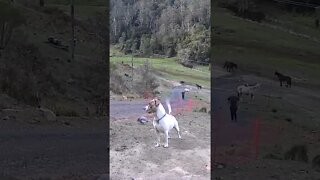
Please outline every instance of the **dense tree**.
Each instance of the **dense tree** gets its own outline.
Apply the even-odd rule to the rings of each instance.
[[[24,21],[22,16],[18,9],[15,8],[10,4],[8,2],[0,1],[0,50],[5,48],[8,44],[12,36],[14,29],[23,23]]]
[[[110,5],[110,42],[126,53],[133,53],[145,56],[156,54],[171,57],[184,54],[178,53],[179,51],[184,52],[193,52],[194,56],[184,56],[178,58],[181,60],[197,63],[203,61],[209,57],[210,14],[210,0],[145,0],[111,0]],[[200,36],[194,35],[196,33],[202,34]]]

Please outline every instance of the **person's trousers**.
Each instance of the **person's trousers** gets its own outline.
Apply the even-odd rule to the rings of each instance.
[[[235,107],[230,107],[231,116],[231,120],[234,121],[232,120],[237,121],[237,113],[236,115],[237,111],[237,108]]]
[[[183,101],[185,98],[185,94],[186,93],[182,92],[182,97]]]

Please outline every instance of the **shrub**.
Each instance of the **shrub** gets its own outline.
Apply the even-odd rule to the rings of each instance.
[[[56,116],[60,116],[75,117],[79,117],[79,114],[73,109],[64,105],[56,105],[55,110],[55,112]]]
[[[320,168],[320,155],[318,155],[314,157],[312,161],[312,164],[314,168],[316,167]]]
[[[285,153],[284,158],[286,160],[294,160],[299,161],[308,162],[307,147],[304,145],[296,145],[294,146],[289,150]]]
[[[136,91],[137,90],[140,95],[143,95],[145,91],[146,92],[154,92],[157,87],[159,87],[159,85],[157,81],[156,82],[156,77],[152,74],[151,67],[150,63],[147,60],[147,63],[146,61],[142,67],[141,65],[138,69],[139,74],[140,73],[142,77],[140,81],[139,80],[135,86]]]
[[[0,50],[5,48],[7,46],[13,35],[14,29],[24,23],[24,19],[22,15],[18,9],[14,7],[10,4],[8,2],[0,1],[0,46]]]
[[[122,76],[117,72],[119,71],[112,71],[110,74],[110,90],[115,93],[118,94],[122,94],[128,92],[129,90],[128,86],[127,86],[125,81]]]

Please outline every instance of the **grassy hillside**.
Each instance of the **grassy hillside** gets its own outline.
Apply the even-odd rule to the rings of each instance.
[[[22,3],[18,3],[14,6],[22,13],[26,20],[25,24],[16,29],[9,44],[8,48],[3,51],[3,56],[0,60],[3,64],[9,60],[20,62],[22,60],[11,53],[14,52],[20,53],[14,50],[20,46],[27,47],[32,46],[38,53],[31,54],[30,57],[34,57],[45,64],[43,68],[43,74],[34,76],[29,68],[30,64],[21,65],[20,70],[25,73],[27,77],[39,79],[27,88],[22,87],[18,84],[10,87],[14,89],[25,89],[25,91],[20,91],[20,95],[11,95],[12,99],[28,94],[33,97],[38,93],[41,97],[41,105],[50,109],[61,115],[83,115],[88,114],[86,109],[88,108],[91,115],[95,115],[97,108],[103,104],[101,100],[105,98],[107,83],[103,83],[108,81],[106,63],[103,59],[104,47],[106,46],[101,43],[101,38],[97,36],[93,27],[86,19],[79,19],[78,16],[85,16],[89,18],[96,18],[81,10],[76,9],[75,14],[77,19],[75,31],[75,36],[77,40],[75,51],[75,60],[71,62],[71,53],[51,46],[45,43],[50,36],[62,40],[62,44],[70,46],[71,32],[71,23],[69,13],[63,13],[64,8],[57,6],[54,9],[49,5],[42,8],[29,6]],[[0,73],[2,77],[14,77],[19,75],[19,69],[11,74]],[[104,8],[98,7],[94,9],[88,6],[92,15]],[[36,106],[38,105],[27,101],[20,101],[23,103]],[[84,10],[86,6],[82,6]]]
[[[299,78],[307,79],[306,83],[313,86],[319,86],[320,84],[318,80],[320,76],[319,67],[320,69],[320,50],[319,52],[320,42],[315,40],[320,38],[320,30],[309,26],[311,25],[298,23],[303,19],[309,18],[307,17],[287,15],[279,16],[279,23],[270,23],[264,22],[260,24],[233,16],[228,10],[220,8],[215,8],[215,13],[213,14],[214,30],[212,37],[214,41],[213,51],[216,63],[221,65],[227,60],[233,61],[239,64],[242,70],[256,73],[265,76],[272,77],[275,69],[286,74]],[[313,38],[305,38],[288,32],[283,29],[293,30],[299,33],[311,36]]]
[[[133,60],[134,64],[134,68],[141,66],[147,61],[151,64],[153,69],[161,73],[164,77],[162,78],[166,78],[170,80],[180,81],[182,80],[188,83],[192,84],[197,83],[203,85],[207,87],[210,87],[210,72],[208,66],[198,66],[193,69],[188,68],[183,66],[179,63],[178,63],[176,59],[172,58],[140,58],[134,57]],[[118,56],[114,56],[110,58],[111,63],[119,63],[123,62],[129,64],[131,67],[132,57],[130,56],[126,56],[122,55],[122,56],[118,53],[117,52]],[[111,50],[111,53],[115,53],[116,55],[116,50]]]
[[[75,5],[92,6],[107,6],[108,1],[106,0],[74,0]],[[69,0],[46,0],[44,1],[45,5],[50,4],[68,5],[69,5],[71,1]],[[15,0],[16,2],[21,3],[29,3],[37,4],[40,2],[38,1],[31,1],[19,0]]]

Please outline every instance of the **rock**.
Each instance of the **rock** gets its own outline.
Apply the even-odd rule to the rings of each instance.
[[[42,117],[44,117],[46,121],[48,121],[52,122],[57,121],[55,113],[48,109],[44,108],[40,108],[39,110]]]
[[[138,121],[142,124],[144,124],[150,121],[146,118],[147,117],[142,116],[140,117],[139,117],[137,121]]]
[[[6,116],[1,119],[6,121],[9,120],[10,120],[9,116]]]
[[[203,107],[198,111],[201,112],[207,113],[207,108],[206,107]]]
[[[67,81],[68,84],[74,84],[75,80],[71,78],[70,77]]]
[[[221,164],[220,164],[218,165],[217,166],[218,169],[223,169],[225,167]]]
[[[109,180],[109,176],[106,174],[102,174],[101,176],[96,179],[98,180]]]
[[[123,145],[122,146],[115,149],[115,151],[123,151],[129,148],[126,147],[128,146]]]
[[[270,177],[273,179],[277,179],[277,180],[281,178],[277,175],[271,175]]]
[[[40,119],[39,121],[36,117],[36,119],[32,119],[32,120],[28,122],[31,124],[35,124],[40,123]]]

